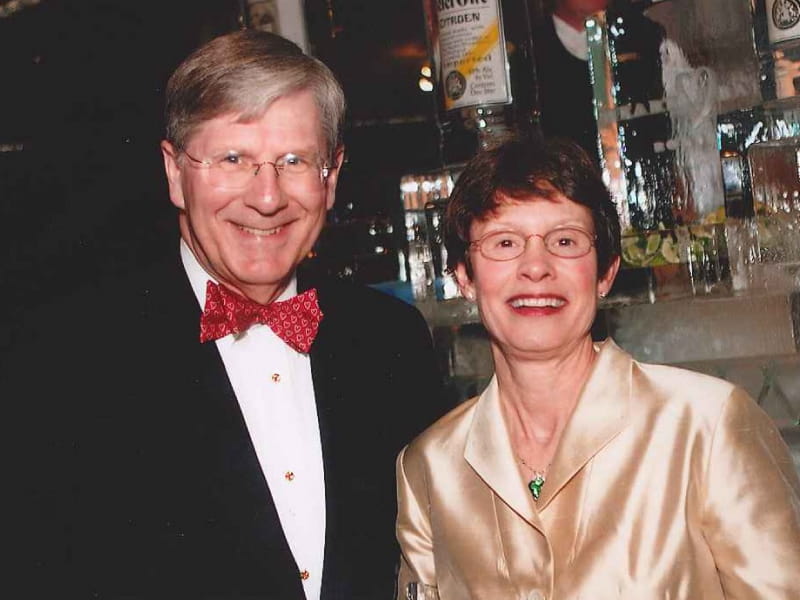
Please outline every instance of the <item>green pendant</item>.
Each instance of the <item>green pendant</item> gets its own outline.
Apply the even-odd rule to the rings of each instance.
[[[530,490],[534,499],[534,500],[538,500],[540,496],[542,488],[545,482],[545,478],[541,475],[537,475],[527,484]]]

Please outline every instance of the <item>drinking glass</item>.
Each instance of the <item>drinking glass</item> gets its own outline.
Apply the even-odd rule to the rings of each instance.
[[[418,582],[412,582],[407,585],[406,592],[406,600],[441,600],[436,586],[426,584]]]

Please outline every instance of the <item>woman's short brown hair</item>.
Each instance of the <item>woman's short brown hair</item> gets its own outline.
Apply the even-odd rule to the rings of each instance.
[[[617,210],[596,166],[582,148],[569,140],[512,140],[480,153],[471,160],[459,176],[446,208],[444,224],[444,240],[447,252],[447,267],[452,271],[459,264],[465,264],[468,275],[472,276],[468,253],[471,226],[474,221],[488,218],[500,205],[501,195],[522,201],[532,198],[548,198],[558,193],[590,210],[595,228],[598,274],[604,275],[620,252],[620,225]]]
[[[199,48],[183,61],[169,79],[167,86],[165,115],[167,140],[179,148],[184,148],[197,127],[204,122],[227,113],[239,114],[243,122],[259,118],[277,98],[309,89],[313,94],[320,113],[322,132],[326,143],[327,159],[331,159],[340,143],[340,132],[345,110],[344,94],[335,77],[325,65],[316,59],[306,55],[292,42],[274,34],[253,30],[242,30],[215,38]]]

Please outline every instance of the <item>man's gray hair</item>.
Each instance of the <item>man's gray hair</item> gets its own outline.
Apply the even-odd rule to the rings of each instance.
[[[331,160],[341,141],[341,130],[345,109],[345,101],[342,89],[332,72],[320,61],[303,53],[298,46],[282,37],[266,32],[251,30],[242,30],[215,38],[196,50],[180,64],[167,83],[165,115],[167,140],[180,149],[184,149],[196,128],[204,122],[225,114],[238,114],[242,123],[260,118],[275,100],[300,91],[311,91],[317,104],[327,153],[325,160]]]

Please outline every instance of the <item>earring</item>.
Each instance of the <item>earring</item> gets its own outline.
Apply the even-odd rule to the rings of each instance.
[[[473,292],[471,291],[467,291],[465,294],[465,298],[470,301],[474,301],[475,297]]]
[[[599,298],[601,299],[605,299],[607,297],[607,293],[605,292],[599,292]]]

